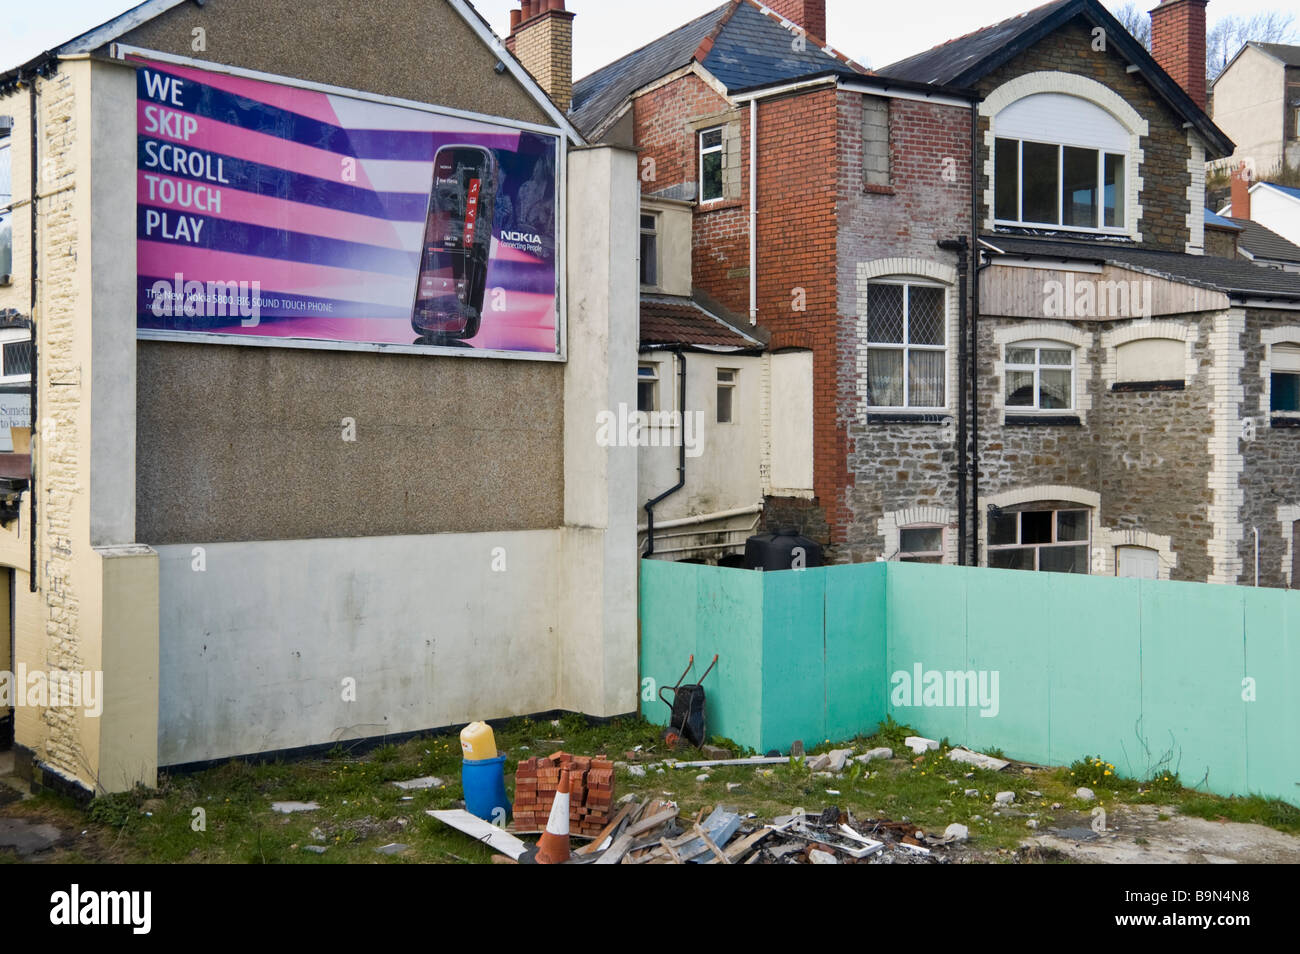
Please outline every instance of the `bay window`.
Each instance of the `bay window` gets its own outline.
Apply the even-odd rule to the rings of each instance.
[[[875,408],[942,409],[947,406],[946,387],[947,340],[946,293],[944,287],[915,282],[882,280],[869,283],[867,298],[868,374],[868,404]]]

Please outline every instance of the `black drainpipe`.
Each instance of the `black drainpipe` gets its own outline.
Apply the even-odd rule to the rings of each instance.
[[[940,249],[956,253],[958,257],[959,335],[959,375],[957,423],[958,427],[957,499],[958,509],[958,564],[966,565],[967,505],[967,471],[968,463],[966,401],[968,367],[967,286],[969,242],[964,235],[954,240],[941,240],[937,244]]]
[[[678,480],[676,484],[661,494],[648,501],[644,506],[648,516],[647,548],[644,557],[654,554],[654,507],[659,503],[682,488],[685,483],[686,448],[685,441],[686,415],[686,365],[685,352],[679,347],[673,352],[678,357],[680,378],[679,389],[679,408],[681,433],[679,442]]]
[[[30,77],[30,143],[30,317],[32,349],[30,400],[31,432],[35,434],[38,409],[38,381],[37,314],[38,238],[37,207],[38,168],[37,151],[38,136],[37,129],[38,114],[36,81],[40,71],[38,67]],[[37,592],[36,498],[37,494],[35,447],[29,447],[30,458],[29,497],[29,539],[30,555],[29,590],[33,593]],[[43,433],[40,437],[43,447]]]
[[[971,232],[970,253],[973,258],[970,323],[971,345],[969,353],[971,367],[970,376],[971,486],[971,566],[979,566],[979,488],[980,466],[979,417],[979,351],[980,279],[983,269],[979,235],[979,193],[978,183],[982,179],[978,131],[978,99],[973,99],[971,105],[970,133],[971,137]]]

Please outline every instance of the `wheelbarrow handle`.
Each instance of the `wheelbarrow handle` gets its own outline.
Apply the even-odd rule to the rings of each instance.
[[[711,663],[704,673],[700,678],[699,682],[702,684],[705,679],[717,663],[719,658],[718,654],[715,654]]]

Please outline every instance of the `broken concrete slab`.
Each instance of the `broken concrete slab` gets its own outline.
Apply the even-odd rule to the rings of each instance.
[[[828,753],[811,757],[805,763],[808,769],[813,772],[826,771],[831,764],[831,757]]]
[[[10,848],[16,850],[19,855],[24,857],[52,848],[62,835],[59,829],[51,825],[42,823],[33,823],[21,818],[0,819],[0,848]]]
[[[316,854],[324,854],[327,850],[327,846],[315,845],[304,845],[301,850]]]
[[[632,765],[628,767],[629,774],[635,777],[645,777],[646,773],[646,768],[641,765]]]
[[[889,759],[893,758],[893,752],[891,748],[885,747],[878,747],[870,750],[862,755],[856,757],[856,761],[865,764],[874,760],[881,759]]]
[[[1015,793],[1012,791],[1004,791],[996,793],[995,797],[995,803],[1002,805],[1009,805],[1015,802]]]
[[[706,745],[700,749],[707,760],[727,760],[733,757],[730,750],[718,746]]]
[[[395,855],[407,850],[410,846],[400,843],[391,843],[374,849],[374,852],[385,855]]]
[[[973,765],[977,767],[993,771],[1000,771],[1009,765],[1009,761],[982,754],[962,747],[958,747],[951,750],[947,757],[951,760],[962,763]]]
[[[1078,787],[1074,796],[1078,799],[1087,802],[1095,799],[1095,793],[1090,788],[1084,787]]]
[[[832,853],[823,851],[816,849],[812,849],[809,853],[809,861],[813,864],[838,864],[838,860]]]
[[[300,812],[319,810],[321,807],[317,802],[284,801],[280,802],[273,802],[271,806],[272,810],[280,813],[289,814]]]
[[[400,789],[409,791],[414,790],[424,790],[441,787],[445,784],[443,780],[434,776],[429,776],[403,781],[395,781],[391,783]]]
[[[922,754],[927,751],[933,751],[939,749],[939,741],[916,736],[910,736],[905,739],[905,743],[912,752],[918,755]]]
[[[829,766],[831,772],[838,772],[842,771],[848,758],[852,756],[852,749],[834,749],[829,754],[830,761]]]

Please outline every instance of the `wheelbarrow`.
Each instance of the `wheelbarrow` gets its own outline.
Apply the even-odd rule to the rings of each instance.
[[[698,749],[707,741],[705,712],[705,695],[702,683],[717,663],[719,655],[715,656],[698,683],[683,685],[682,681],[694,666],[693,653],[688,660],[688,665],[673,687],[660,687],[658,696],[670,709],[669,725],[664,731],[662,737],[670,750],[675,749],[683,739]],[[663,695],[665,691],[671,691],[674,695],[671,701]]]

